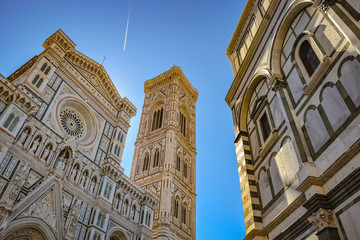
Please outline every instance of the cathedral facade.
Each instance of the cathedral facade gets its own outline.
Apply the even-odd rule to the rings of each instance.
[[[152,238],[153,219],[159,199],[157,195],[148,189],[143,189],[137,185],[124,174],[124,169],[120,166],[127,133],[130,126],[130,120],[136,113],[136,107],[125,97],[121,97],[102,65],[89,58],[75,49],[75,44],[62,30],[58,30],[43,43],[44,51],[33,58],[7,78],[1,75],[0,86],[0,239],[40,239],[143,240]]]
[[[358,226],[360,210],[360,30],[360,2],[356,0],[331,1],[327,0],[248,0],[226,51],[233,67],[234,79],[225,99],[232,111],[235,135],[235,144],[244,213],[246,233],[245,239],[304,239],[308,240],[343,239],[359,239],[360,230]]]
[[[198,92],[190,83],[183,73],[180,67],[174,66],[168,71],[152,79],[145,82],[145,98],[135,148],[130,178],[143,188],[155,193],[159,198],[159,204],[154,213],[153,234],[153,239],[165,240],[170,239],[196,239],[196,103],[198,96]]]

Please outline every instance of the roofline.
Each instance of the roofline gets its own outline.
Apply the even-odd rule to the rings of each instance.
[[[226,50],[226,53],[229,59],[231,60],[231,54],[236,44],[238,37],[238,36],[243,28],[245,27],[245,23],[248,17],[249,12],[252,10],[253,5],[256,0],[248,0],[244,8],[239,20],[237,24],[234,32],[232,36],[229,44]]]

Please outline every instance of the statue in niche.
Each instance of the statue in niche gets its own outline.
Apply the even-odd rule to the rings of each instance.
[[[30,132],[30,128],[26,128],[21,134],[18,142],[22,145],[24,145],[27,139],[30,134],[31,130]]]
[[[39,136],[37,136],[33,142],[30,149],[30,152],[33,152],[35,154],[41,141],[41,137]]]
[[[63,171],[65,168],[65,158],[62,156],[61,155],[58,159],[57,167],[56,168],[61,171]]]
[[[122,214],[126,215],[127,213],[127,211],[129,203],[127,199],[126,199],[123,205],[122,210]]]
[[[85,187],[87,182],[88,176],[88,171],[84,171],[80,184],[82,187]]]
[[[90,192],[94,193],[97,180],[96,177],[93,177],[89,188]]]
[[[45,148],[42,154],[41,159],[42,160],[46,162],[52,149],[52,145],[50,144],[48,144]]]
[[[77,164],[76,163],[72,171],[70,178],[71,180],[75,181],[77,177],[79,170],[79,165]]]
[[[116,195],[113,205],[116,210],[119,210],[120,202],[120,193],[116,194]]]
[[[135,216],[135,213],[136,209],[135,205],[134,205],[131,210],[130,215],[130,219],[134,220]]]
[[[60,153],[57,159],[56,169],[62,171],[65,169],[67,163],[70,158],[70,150],[68,149],[63,149]]]

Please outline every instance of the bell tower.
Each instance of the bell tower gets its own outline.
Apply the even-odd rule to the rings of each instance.
[[[196,239],[196,119],[196,103],[198,96],[198,92],[191,84],[183,73],[180,67],[174,66],[168,71],[152,79],[146,81],[144,88],[145,96],[139,129],[136,142],[130,178],[143,188],[151,191],[158,195],[160,199],[159,205],[155,212],[153,228],[153,239]],[[146,222],[146,216],[141,215],[141,221]]]

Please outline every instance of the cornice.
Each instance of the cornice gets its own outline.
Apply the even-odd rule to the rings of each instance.
[[[246,27],[245,25],[246,21],[248,18],[249,14],[251,11],[253,7],[253,5],[256,0],[248,0],[244,8],[239,20],[237,24],[234,32],[232,36],[229,44],[227,48],[226,53],[229,59],[231,59],[231,54],[236,45],[237,42],[240,34],[244,27]]]
[[[38,58],[38,56],[36,55],[28,61],[13,73],[9,76],[6,78],[11,82],[12,82],[24,73],[34,65]]]
[[[50,47],[53,43],[57,43],[65,52],[75,48],[76,44],[60,29],[57,31],[48,38],[45,41],[42,46],[46,49]]]
[[[173,80],[179,80],[180,83],[188,93],[191,96],[192,100],[196,102],[198,98],[198,92],[192,85],[183,73],[181,68],[177,66],[174,66],[167,71],[152,79],[146,81],[144,85],[144,91],[145,93],[149,92],[166,84]]]
[[[264,17],[262,20],[260,25],[255,35],[248,51],[246,54],[244,59],[237,73],[225,98],[225,100],[230,107],[233,98],[239,85],[243,78],[255,52],[259,49],[258,46],[263,37],[263,33],[265,32],[269,25],[273,17],[278,5],[280,2],[280,0],[273,0],[270,4]],[[243,26],[237,26],[237,28],[241,28],[246,27],[245,25],[246,17],[245,19],[240,21]],[[240,29],[236,29],[233,37],[239,35],[235,35],[235,33],[240,34]],[[247,14],[251,9],[249,6],[248,12],[243,12],[243,14]],[[232,41],[236,41],[233,38]],[[247,3],[252,2],[252,0]],[[229,47],[227,51],[228,54]]]
[[[77,66],[83,69],[96,76],[99,80],[109,96],[112,101],[112,103],[117,109],[117,110],[126,112],[130,118],[135,117],[137,109],[126,97],[122,98],[116,88],[103,66],[75,49],[73,49],[65,54],[65,59],[67,59],[72,65]]]

